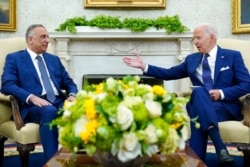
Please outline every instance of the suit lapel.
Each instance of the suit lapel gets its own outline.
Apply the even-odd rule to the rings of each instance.
[[[225,57],[223,49],[222,50],[219,46],[218,49],[217,53],[215,66],[214,77],[214,83],[215,85],[220,71],[220,70],[224,63],[225,59]]]
[[[22,56],[24,64],[26,64],[26,69],[27,67],[29,72],[30,70],[31,76],[33,76],[40,84],[40,82],[37,72],[35,68],[32,60],[31,57],[27,51],[26,49],[24,53]]]
[[[194,73],[195,75],[195,72],[200,64],[201,64],[202,59],[203,55],[201,53],[197,53],[197,55],[194,55],[192,60],[191,61],[191,65],[192,63],[191,68],[191,73]]]
[[[198,77],[197,78],[196,71],[198,67],[201,63],[203,55],[202,54],[197,52],[192,58],[193,59],[188,60],[190,61],[189,71],[190,75],[190,79],[191,79],[193,83],[198,84],[202,84],[202,83]]]

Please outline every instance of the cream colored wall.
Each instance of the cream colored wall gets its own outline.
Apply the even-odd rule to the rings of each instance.
[[[144,9],[136,10],[135,9],[129,10],[125,10],[121,9],[117,10],[97,9],[84,9],[83,0],[24,0],[17,0],[17,32],[0,32],[0,38],[6,38],[20,36],[24,36],[27,26],[34,23],[39,23],[43,24],[47,27],[48,31],[53,32],[55,28],[67,18],[75,16],[80,16],[84,15],[88,18],[91,18],[97,15],[102,14],[121,16],[121,18],[130,16],[137,17],[143,17],[154,18],[158,16],[167,15],[171,16],[178,14],[183,23],[192,31],[194,27],[198,24],[202,22],[211,22],[217,25],[219,32],[221,38],[231,38],[250,39],[250,34],[243,34],[233,35],[231,32],[231,0],[166,0],[167,5],[165,9],[143,10]]]

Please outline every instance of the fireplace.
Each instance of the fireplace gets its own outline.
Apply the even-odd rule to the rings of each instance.
[[[50,33],[51,42],[54,47],[56,55],[58,55],[68,71],[76,83],[80,90],[82,86],[82,76],[88,74],[143,74],[140,70],[126,66],[122,61],[122,56],[134,56],[137,52],[142,55],[145,62],[148,63],[168,68],[179,63],[184,59],[186,55],[192,52],[193,45],[192,44],[192,35],[190,32],[182,34],[173,34],[169,35],[164,32],[158,31],[154,31],[139,33],[134,33],[122,31],[120,32],[110,30],[106,31],[101,30],[94,32],[78,32],[77,34],[73,34],[66,32],[54,32]],[[187,81],[186,79],[175,81],[164,81],[165,88],[170,91],[187,91],[187,85],[182,83]]]

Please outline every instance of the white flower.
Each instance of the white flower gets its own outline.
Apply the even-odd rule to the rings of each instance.
[[[146,150],[146,154],[150,157],[155,154],[159,151],[158,146],[159,145],[155,144],[153,145],[149,145],[148,149]]]
[[[76,137],[79,137],[80,136],[80,132],[85,131],[85,125],[88,121],[86,117],[83,116],[81,117],[75,122],[74,127],[74,133]]]
[[[156,128],[155,127],[153,124],[149,124],[145,130],[144,131],[146,135],[146,138],[147,142],[152,144],[153,143],[157,142]]]
[[[82,91],[79,91],[77,95],[83,97],[87,96],[88,93],[84,90],[80,90]]]
[[[140,155],[141,155],[141,146],[135,134],[133,133],[129,133],[131,134],[124,134],[122,140],[121,138],[119,150],[117,155],[118,159],[122,162],[126,162],[131,160],[135,158]]]
[[[108,90],[114,90],[116,86],[116,82],[117,82],[115,79],[110,77],[110,79],[109,77],[106,81]]]
[[[107,93],[99,93],[101,94],[93,95],[94,99],[98,102],[101,102],[107,95]]]
[[[160,103],[155,101],[150,100],[146,100],[145,105],[145,106],[148,110],[151,117],[153,118],[158,117],[162,115],[162,107]]]
[[[186,145],[186,141],[188,140],[189,136],[189,127],[186,125],[184,125],[181,130],[181,136],[182,134],[181,138],[178,139],[180,140],[177,140],[178,145],[181,150],[184,150]]]
[[[154,94],[151,92],[147,93],[143,96],[144,101],[145,100],[153,100],[154,98]]]
[[[174,153],[176,149],[178,146],[177,141],[179,138],[178,134],[177,134],[176,130],[170,127],[168,130],[169,135],[168,136],[163,144],[161,148],[162,153],[168,153],[166,154],[173,153]]]
[[[117,109],[116,122],[121,126],[121,130],[123,131],[128,129],[131,125],[133,121],[134,120],[132,111],[130,109],[125,106],[121,104],[120,104]]]
[[[125,106],[130,107],[134,106],[138,104],[143,103],[143,101],[141,97],[137,96],[125,96],[123,102],[122,102]]]

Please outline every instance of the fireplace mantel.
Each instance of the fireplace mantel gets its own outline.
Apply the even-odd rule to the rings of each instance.
[[[126,67],[121,61],[121,56],[127,55],[132,57],[135,53],[139,53],[143,56],[145,56],[145,60],[149,63],[161,66],[169,67],[179,63],[189,54],[191,53],[193,48],[192,41],[193,36],[191,32],[187,32],[182,34],[174,34],[169,35],[165,32],[152,30],[141,33],[133,33],[128,31],[106,30],[91,31],[79,32],[75,34],[64,32],[51,32],[50,37],[55,53],[59,56],[66,68],[74,79],[80,90],[82,79],[82,75],[87,74],[127,74],[129,73],[134,74],[141,73],[141,71]],[[181,81],[172,81],[165,84],[173,91],[183,91]]]

